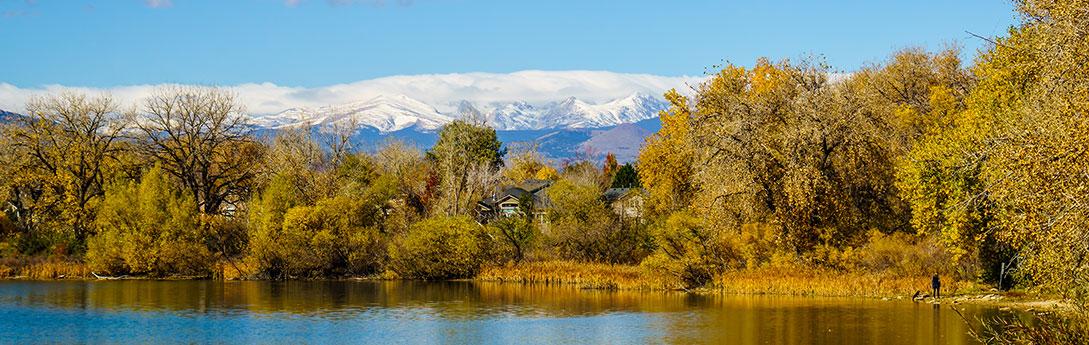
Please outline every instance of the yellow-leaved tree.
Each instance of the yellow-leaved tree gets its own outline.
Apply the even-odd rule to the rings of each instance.
[[[194,199],[179,188],[162,169],[156,166],[145,173],[138,183],[134,181],[120,181],[109,188],[95,220],[97,234],[89,240],[86,258],[90,267],[100,273],[160,276],[176,275],[193,276],[210,276],[215,257],[207,246],[210,234],[201,227]]]
[[[646,204],[650,211],[663,215],[686,207],[698,189],[693,180],[696,152],[690,128],[691,112],[687,98],[675,90],[671,90],[664,95],[671,105],[670,109],[660,112],[662,126],[659,131],[647,139],[646,143],[640,152],[638,160],[638,169],[639,179],[649,192],[649,199]]]

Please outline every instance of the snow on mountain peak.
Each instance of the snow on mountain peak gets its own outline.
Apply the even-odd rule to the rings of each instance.
[[[339,105],[324,106],[316,108],[292,108],[279,113],[258,118],[254,121],[257,125],[276,128],[283,127],[292,127],[304,125],[325,126],[337,125],[342,126],[354,125],[372,127],[382,132],[390,132],[412,127],[428,130],[434,130],[453,120],[453,118],[440,112],[432,106],[404,95],[393,95],[377,94],[365,100]]]
[[[662,100],[643,93],[636,92],[626,97],[602,103],[589,103],[574,97],[569,97],[559,101],[536,106],[524,101],[501,103],[477,104],[464,100],[457,102],[452,113],[443,113],[431,105],[404,95],[377,94],[358,102],[312,108],[293,108],[278,113],[255,118],[254,123],[260,126],[274,128],[313,125],[323,126],[356,124],[375,128],[381,132],[390,132],[412,127],[431,131],[457,118],[468,116],[484,119],[488,125],[500,130],[529,130],[553,128],[598,128],[636,122],[656,117],[658,112],[668,105]]]

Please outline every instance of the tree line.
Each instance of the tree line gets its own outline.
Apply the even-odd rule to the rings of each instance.
[[[211,87],[165,87],[132,109],[124,109],[109,97],[66,93],[30,100],[26,116],[3,128],[0,196],[4,202],[0,248],[4,256],[55,256],[82,259],[98,274],[208,277],[227,266],[252,277],[275,279],[375,275],[391,272],[403,277],[430,279],[472,277],[482,264],[548,258],[636,263],[648,240],[607,209],[600,196],[617,174],[622,184],[632,186],[637,177],[631,164],[620,166],[611,154],[603,170],[584,160],[553,167],[532,149],[519,151],[506,160],[507,151],[492,128],[470,120],[457,120],[443,127],[436,144],[424,152],[403,143],[389,142],[371,154],[352,149],[350,135],[355,126],[283,129],[268,137],[255,132],[232,93]],[[527,214],[484,225],[476,220],[476,203],[502,187],[529,179],[554,180],[554,205],[547,233]]]
[[[1023,22],[979,52],[973,64],[964,64],[956,47],[934,52],[912,47],[852,73],[837,73],[819,59],[757,60],[753,66],[721,65],[688,96],[674,90],[664,94],[672,107],[660,114],[663,128],[648,139],[635,164],[619,165],[611,155],[601,162],[584,159],[555,164],[529,148],[509,153],[492,128],[472,120],[457,120],[440,129],[438,143],[424,151],[393,142],[369,154],[351,148],[350,127],[284,130],[270,137],[255,134],[233,94],[213,87],[167,87],[132,109],[124,109],[110,98],[68,93],[32,100],[19,123],[5,126],[0,147],[1,255],[69,255],[85,260],[94,270],[112,274],[208,276],[225,266],[263,278],[321,277],[394,273],[402,277],[432,279],[471,277],[484,265],[529,260],[571,260],[640,265],[692,287],[706,286],[727,270],[772,267],[862,270],[914,276],[945,275],[1009,286],[1035,286],[1076,296],[1086,294],[1089,245],[1089,120],[1089,40],[1081,1],[1017,1]],[[530,217],[532,209],[482,225],[473,218],[477,202],[504,186],[532,179],[549,180],[550,209],[544,223]],[[601,197],[606,188],[641,186],[647,190],[644,217],[629,220],[614,213]]]
[[[859,257],[892,237],[904,240],[895,247],[913,247],[912,261],[933,257],[948,259],[944,264],[918,266],[924,270],[952,275],[964,279],[1041,288],[1071,297],[1085,296],[1089,280],[1089,122],[1089,25],[1085,1],[1021,1],[1015,2],[1023,23],[1009,29],[1009,36],[990,40],[971,65],[963,64],[956,46],[937,52],[906,48],[887,60],[848,74],[835,73],[819,59],[769,61],[761,58],[750,68],[729,64],[720,67],[687,98],[674,91],[665,95],[673,107],[660,115],[664,127],[648,141],[639,158],[640,177],[650,192],[650,207],[661,220],[655,264],[661,269],[699,286],[727,269],[790,262],[843,269],[866,265],[874,267],[891,264]],[[767,244],[769,251],[753,250]]]

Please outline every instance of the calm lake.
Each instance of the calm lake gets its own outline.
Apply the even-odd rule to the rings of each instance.
[[[702,296],[679,293],[584,291],[576,288],[466,282],[431,282],[316,281],[292,282],[150,281],[129,280],[121,281],[0,281],[0,341],[7,343],[461,343],[680,343],[785,344],[833,343],[930,344],[972,344],[966,323],[950,308],[902,301],[863,299],[720,295]],[[970,318],[1017,317],[992,307],[962,305],[961,309]]]

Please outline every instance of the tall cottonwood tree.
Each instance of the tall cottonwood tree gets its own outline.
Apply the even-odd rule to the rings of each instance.
[[[974,75],[960,63],[960,51],[955,45],[936,53],[931,53],[921,48],[908,48],[893,54],[888,62],[866,67],[850,76],[845,83],[852,84],[855,92],[868,111],[877,113],[887,119],[890,144],[901,155],[907,152],[919,140],[949,128],[955,115],[966,107],[965,100],[974,83]]]
[[[697,193],[698,188],[694,181],[696,153],[695,144],[692,135],[692,116],[688,99],[675,90],[671,90],[664,95],[671,104],[670,109],[660,112],[662,127],[658,132],[647,138],[645,146],[641,149],[638,159],[638,169],[639,178],[649,192],[648,208],[656,213],[665,214],[688,206],[692,197]]]
[[[104,183],[117,170],[117,164],[124,148],[120,141],[123,122],[116,103],[110,97],[95,97],[74,93],[64,93],[60,95],[33,99],[27,105],[27,115],[18,124],[8,127],[6,132],[15,157],[10,163],[13,175],[8,182],[12,194],[9,199],[19,225],[30,232],[50,229],[37,229],[41,223],[53,223],[57,219],[70,231],[76,245],[81,245],[93,229],[91,225],[96,205],[104,193]]]
[[[507,163],[507,165],[503,171],[503,175],[511,182],[516,183],[520,183],[526,180],[537,178],[539,172],[547,167],[543,158],[539,152],[537,145],[531,145],[513,152]]]
[[[1081,0],[1051,1],[1024,0],[1015,2],[1026,21],[996,46],[994,52],[984,57],[978,72],[985,79],[969,105],[969,111],[1000,113],[998,128],[1005,128],[997,137],[992,169],[985,169],[985,178],[993,186],[991,196],[1004,208],[999,219],[1013,242],[1024,248],[1030,259],[1028,267],[1036,282],[1070,296],[1089,297],[1089,213],[1089,80],[1089,1]]]
[[[729,65],[699,88],[692,131],[701,164],[695,176],[701,191],[696,202],[716,224],[768,223],[779,227],[781,244],[800,253],[820,243],[836,244],[852,239],[863,230],[896,227],[895,217],[901,211],[894,209],[893,169],[892,158],[882,128],[886,127],[885,119],[875,113],[865,111],[851,84],[830,82],[827,66],[806,61],[795,63],[783,61],[776,64],[761,58],[752,69]]]
[[[1004,264],[1023,263],[1021,277],[1032,279],[1032,283],[1072,297],[1089,296],[1089,232],[1085,229],[1089,220],[1089,150],[1089,29],[1089,2],[1082,0],[1045,1],[1022,0],[1014,2],[1024,22],[1010,31],[1010,36],[989,41],[993,45],[978,58],[972,72],[976,82],[963,100],[964,108],[954,113],[950,127],[923,138],[913,147],[899,175],[899,182],[912,206],[913,222],[917,229],[937,233],[946,242],[964,252],[972,252],[993,238],[1016,249],[1018,256],[1001,258]],[[992,263],[993,274],[998,274],[998,263]]]
[[[161,165],[162,170],[178,180],[185,191],[192,196],[200,212],[211,215],[222,214],[250,193],[251,183],[256,175],[262,147],[254,141],[240,105],[231,93],[217,88],[176,86],[162,88],[144,102],[143,108],[133,123],[141,135],[143,151]]]

